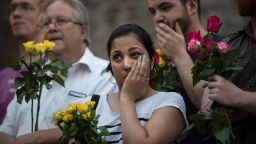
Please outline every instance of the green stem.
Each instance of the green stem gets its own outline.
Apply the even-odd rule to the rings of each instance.
[[[31,102],[31,132],[35,131],[34,130],[34,120],[33,113],[34,101],[32,97]],[[29,65],[31,65],[32,61],[32,56],[29,52]]]
[[[36,120],[35,127],[35,131],[38,131],[38,123],[40,108],[40,102],[42,91],[43,86],[43,82],[41,80],[40,86],[38,98],[37,97],[38,102],[37,109]],[[45,64],[45,56],[43,59],[43,63],[42,68],[44,68]],[[40,54],[40,59],[42,59],[42,54]]]
[[[40,90],[39,88],[40,92],[39,90],[38,100],[37,98],[38,102],[37,109],[36,120],[35,127],[35,131],[38,131],[38,121],[39,117],[40,105],[41,94],[42,94],[43,83],[40,83]]]
[[[31,132],[35,131],[34,130],[34,126],[33,128],[34,123],[33,112],[33,108],[34,102],[32,98],[31,101]]]

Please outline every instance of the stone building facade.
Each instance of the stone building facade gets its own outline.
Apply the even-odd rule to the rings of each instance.
[[[138,24],[142,26],[151,34],[154,40],[154,28],[153,24],[152,19],[148,11],[147,4],[147,0],[105,0],[82,0],[88,8],[90,17],[91,30],[90,28],[91,42],[90,49],[98,56],[105,58],[107,58],[106,43],[108,37],[113,29],[122,24],[130,23],[134,23]],[[201,17],[202,21],[206,26],[206,20],[208,16],[213,15],[218,15],[223,22],[223,26],[221,32],[222,34],[226,34],[242,29],[248,20],[239,16],[237,10],[236,1],[232,0],[201,0]],[[10,59],[14,59],[18,57],[17,49],[14,44],[14,43],[8,23],[8,5],[10,0],[1,0],[0,5],[1,14],[0,19],[0,46],[1,50],[0,57],[0,68],[4,67]]]

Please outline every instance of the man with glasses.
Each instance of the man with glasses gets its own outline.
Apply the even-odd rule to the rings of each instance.
[[[37,24],[38,24],[40,12],[40,0],[12,0],[10,6],[10,11],[9,20],[12,31],[12,32],[14,36],[18,42],[18,47],[20,47],[20,55],[26,58],[28,55],[26,54],[21,46],[23,42],[30,41],[41,41],[43,38],[43,34]],[[6,113],[6,110],[9,103],[13,98],[15,94],[15,87],[14,80],[17,76],[19,73],[10,68],[5,68],[0,71],[0,124],[1,124],[3,120]]]
[[[21,106],[15,101],[12,102],[8,108],[8,112],[3,125],[0,127],[0,142],[7,143],[13,140],[11,138],[16,138],[15,143],[56,143],[61,134],[60,130],[54,125],[54,113],[61,109],[66,108],[70,103],[77,102],[84,102],[89,100],[85,97],[89,95],[96,94],[100,95],[105,93],[114,92],[117,88],[116,84],[110,82],[111,74],[109,73],[103,73],[108,63],[106,61],[94,56],[88,48],[89,40],[89,28],[87,11],[83,4],[78,0],[45,0],[42,5],[42,18],[40,26],[46,33],[45,38],[56,43],[52,57],[71,63],[72,67],[70,68],[68,76],[65,80],[65,88],[53,82],[53,87],[49,90],[44,89],[41,100],[42,104],[41,105],[39,120],[39,131],[30,133],[31,128],[30,113],[30,104],[23,102]],[[6,141],[1,141],[4,137]]]

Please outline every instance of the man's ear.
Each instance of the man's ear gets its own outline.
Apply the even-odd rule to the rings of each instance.
[[[84,40],[89,38],[89,27],[87,26],[81,26],[81,30],[82,28],[81,33],[81,39]]]
[[[186,6],[189,16],[192,16],[196,14],[199,15],[198,12],[198,7],[199,9],[198,4],[198,0],[188,0],[186,4]]]

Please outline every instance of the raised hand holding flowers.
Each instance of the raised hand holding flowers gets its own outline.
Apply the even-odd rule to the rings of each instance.
[[[43,86],[45,86],[49,90],[52,86],[50,82],[54,80],[60,84],[60,85],[64,86],[64,81],[62,76],[67,77],[68,69],[71,65],[67,63],[56,60],[52,61],[53,62],[48,62],[48,56],[53,50],[55,43],[45,40],[44,42],[36,43],[34,41],[30,41],[23,44],[25,50],[29,55],[29,60],[22,58],[17,62],[12,63],[11,66],[14,70],[20,71],[21,75],[15,79],[15,82],[17,89],[16,93],[17,97],[17,102],[21,104],[24,99],[28,103],[31,99],[31,131],[38,131],[38,123],[40,107],[40,102]],[[35,98],[37,101],[37,108],[35,124],[34,123],[34,102]]]
[[[222,24],[220,20],[217,16],[211,16],[208,20],[207,29],[208,33],[204,39],[202,39],[199,32],[193,32],[188,35],[188,39],[189,43],[187,48],[190,53],[194,53],[198,58],[195,63],[194,67],[192,68],[193,80],[193,85],[195,85],[201,80],[208,81],[208,78],[213,75],[216,74],[220,75],[227,79],[229,79],[235,71],[239,70],[240,68],[235,66],[235,61],[239,54],[239,50],[231,50],[230,46],[226,42],[222,41],[222,37],[217,34]],[[208,114],[200,112],[190,117],[194,122],[191,126],[191,128],[194,127],[202,134],[211,133],[220,143],[225,144],[230,143],[230,139],[232,135],[232,131],[230,119],[230,115],[232,111],[232,109],[213,102],[211,109]],[[190,129],[189,129],[184,133],[186,134]]]

